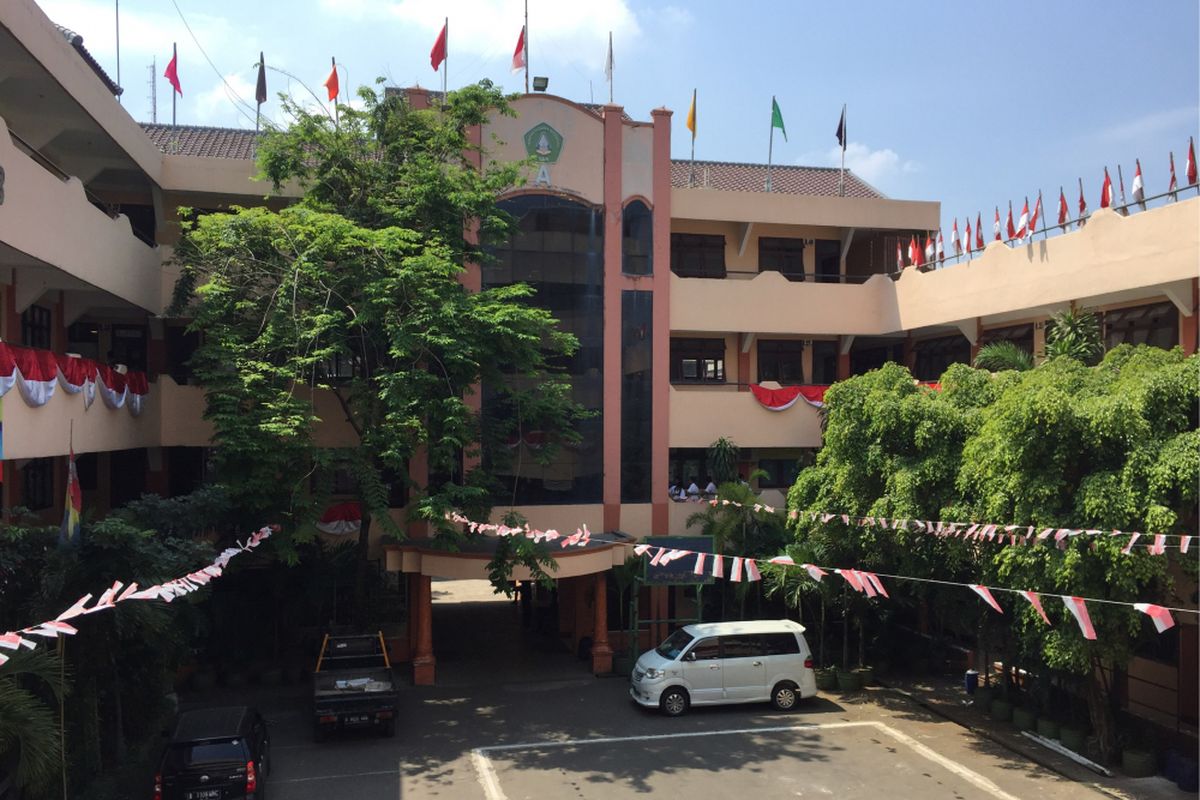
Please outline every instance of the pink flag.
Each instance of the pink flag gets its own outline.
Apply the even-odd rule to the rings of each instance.
[[[723,565],[724,556],[713,554],[712,576],[715,578],[724,578],[724,563]]]
[[[746,575],[747,580],[752,582],[761,580],[761,574],[754,559],[748,559],[745,560]]]
[[[864,589],[854,570],[846,569],[847,570],[839,569],[835,570],[835,572],[843,577],[854,590],[861,593]]]
[[[1121,552],[1124,554],[1129,554],[1132,548],[1136,542],[1140,537],[1141,534],[1137,532],[1133,532],[1129,541],[1126,545]]]
[[[971,588],[986,602],[997,612],[1003,614],[1003,611],[987,587],[982,585],[970,585]]]
[[[1134,603],[1134,608],[1150,616],[1159,634],[1176,625],[1169,610],[1163,607],[1157,605],[1145,603]]]
[[[816,566],[811,564],[802,564],[801,566],[806,569],[811,578],[816,581],[820,581],[827,573]]]
[[[770,559],[769,563],[793,566],[795,563],[791,556],[785,555],[781,555]]]
[[[55,620],[64,621],[83,614],[83,609],[92,598],[92,594],[88,593],[75,602],[72,606],[57,616]]]
[[[876,597],[878,593],[875,589],[873,584],[869,580],[866,573],[856,570],[852,570],[855,576],[855,577],[863,588],[864,593],[869,597]]]
[[[647,551],[651,549],[651,546],[646,544],[641,544],[634,547],[634,553],[639,556],[644,555]]]
[[[871,572],[863,573],[874,587],[878,593],[885,597],[890,599],[890,596],[887,592],[878,576]]]
[[[1180,542],[1180,549],[1181,553],[1185,554],[1188,552],[1192,536],[1186,535],[1181,537]]]
[[[659,565],[662,560],[663,555],[666,553],[666,548],[662,548],[660,547],[652,558],[650,564],[655,566]]]
[[[1166,546],[1166,536],[1162,534],[1156,534],[1154,538],[1154,542],[1149,551],[1153,555],[1161,555],[1165,554]]]
[[[706,554],[699,551],[696,555],[696,560],[693,572],[696,575],[705,575],[705,562]]]
[[[1047,625],[1051,624],[1042,606],[1039,595],[1032,591],[1021,591],[1020,594],[1028,600],[1043,620]]]
[[[1082,598],[1073,596],[1061,596],[1067,608],[1075,618],[1085,639],[1093,640],[1097,639],[1095,631],[1086,608],[1085,602]]]
[[[735,556],[732,560],[730,575],[730,580],[733,582],[740,582],[742,579],[742,566],[743,558],[739,556]]]

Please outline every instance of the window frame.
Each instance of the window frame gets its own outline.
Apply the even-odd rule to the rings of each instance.
[[[670,344],[670,362],[669,379],[672,384],[722,385],[728,382],[725,366],[726,344],[724,338],[688,338],[672,337]],[[696,377],[687,377],[684,373],[684,362],[693,360],[697,362]],[[708,372],[705,366],[709,361],[713,362],[713,378],[704,377]]]
[[[757,383],[769,380],[784,386],[806,385],[803,365],[804,341],[796,339],[757,339]],[[785,364],[794,364],[797,373],[794,378],[785,378],[781,367]],[[764,375],[764,363],[773,366],[775,377]],[[766,354],[770,358],[764,358],[764,349]]]
[[[653,259],[654,242],[653,221],[653,211],[646,203],[639,199],[633,199],[626,204],[622,210],[622,273],[639,277],[652,276],[654,268]],[[634,263],[644,263],[644,269],[630,269]],[[633,252],[642,245],[646,246],[646,252]],[[635,229],[631,236],[631,228]]]
[[[672,272],[680,277],[697,278],[724,279],[728,273],[725,256],[726,247],[725,236],[721,234],[677,233],[672,232],[671,237],[670,256]],[[689,261],[696,258],[701,262],[698,268],[690,264],[686,266],[682,263],[686,257]],[[714,262],[711,266],[707,263],[710,258]]]
[[[53,347],[53,313],[51,309],[33,303],[21,313],[21,344],[27,347],[48,350]]]
[[[788,237],[774,237],[760,236],[758,240],[758,256],[759,272],[773,271],[778,272],[790,281],[797,282],[805,281],[804,261],[805,243],[804,238]],[[795,263],[787,263],[794,259]]]

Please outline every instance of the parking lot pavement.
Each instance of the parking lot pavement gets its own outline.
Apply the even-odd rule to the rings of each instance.
[[[1064,779],[905,700],[880,693],[811,701],[795,714],[778,713],[763,705],[694,709],[682,718],[669,719],[631,704],[624,680],[584,678],[468,687],[404,688],[398,734],[392,739],[361,735],[314,744],[301,690],[248,699],[262,708],[272,729],[273,768],[267,785],[273,800],[310,800],[345,797],[360,800],[514,799],[527,797],[618,798],[655,793],[700,799],[752,794],[760,798],[834,795],[844,798],[921,797],[1071,800],[1103,797],[1090,787]]]

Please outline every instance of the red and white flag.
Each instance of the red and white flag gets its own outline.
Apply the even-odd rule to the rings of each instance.
[[[1188,156],[1186,166],[1185,174],[1189,185],[1196,185],[1198,179],[1196,158],[1194,147],[1194,140],[1189,136],[1189,141]]]
[[[919,257],[917,248],[918,248],[915,235],[910,236],[910,241],[908,245],[907,254],[910,264],[916,265]]]
[[[1173,154],[1173,150],[1170,154],[1170,178],[1168,190],[1169,192],[1173,193],[1177,191],[1177,182]]]
[[[960,236],[957,224],[957,218],[955,218],[952,229],[952,241],[955,251],[955,255],[960,255],[964,248],[960,240]]]
[[[969,220],[967,220],[966,225],[964,239],[964,243],[966,252],[969,257],[972,253],[972,232]]]
[[[1150,616],[1153,621],[1158,633],[1161,633],[1175,625],[1174,620],[1169,610],[1163,607],[1157,605],[1145,603],[1134,603],[1134,608]]]
[[[1031,237],[1036,230],[1037,223],[1042,211],[1042,199],[1041,192],[1039,189],[1039,194],[1032,212],[1029,219],[1028,228],[1028,236]]]
[[[1003,614],[1003,610],[993,596],[988,587],[981,585],[970,585],[971,588],[986,602],[997,612]]]
[[[945,257],[944,242],[942,233],[939,227],[939,229],[936,240],[936,257],[938,261],[944,261]]]
[[[1012,205],[1010,200],[1008,210],[1006,232],[1007,230],[1007,236],[1009,240],[1016,238],[1016,230],[1014,225]]]
[[[1083,226],[1087,217],[1088,209],[1083,189],[1082,180],[1080,177],[1079,181],[1080,191],[1078,207],[1079,207],[1079,226]]]
[[[1105,174],[1102,186],[1102,192],[1100,202],[1100,208],[1108,208],[1112,206],[1114,202],[1113,185],[1106,166],[1105,169]]]
[[[1026,197],[1019,221],[1016,229],[1015,237],[1019,239],[1025,239],[1029,232],[1029,212],[1028,199]],[[1011,205],[1010,207],[1010,220],[1011,218]]]
[[[1069,211],[1063,188],[1060,185],[1060,198],[1058,216],[1058,223],[1065,231],[1069,215]]]
[[[897,246],[896,250],[897,262],[897,271],[902,271],[905,265],[901,244],[899,239],[897,237]]]
[[[995,213],[994,224],[993,228],[995,241],[1002,241],[1002,233],[1001,222],[998,207],[995,207]]]
[[[1042,619],[1047,625],[1051,624],[1045,612],[1038,594],[1032,591],[1020,591],[1020,594],[1027,599]]]
[[[929,263],[934,262],[936,253],[935,250],[935,245],[933,237],[927,233],[925,241],[924,254],[924,262]]]
[[[981,252],[985,247],[984,236],[982,230],[981,213],[977,213],[977,219],[975,233],[975,248]]]
[[[1082,598],[1073,596],[1061,596],[1067,608],[1075,618],[1085,639],[1094,640],[1097,638],[1094,628],[1087,611],[1085,602]]]
[[[1142,172],[1140,166],[1140,159],[1135,159],[1136,170],[1132,185],[1132,196],[1134,201],[1138,203],[1142,210],[1146,209],[1144,190],[1144,186]]]
[[[527,57],[525,39],[525,26],[522,26],[512,60],[512,72],[516,73],[521,71],[527,67]]]

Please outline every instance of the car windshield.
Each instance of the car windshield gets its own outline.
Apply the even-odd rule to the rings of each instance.
[[[670,660],[675,660],[688,645],[692,641],[694,637],[681,628],[674,632],[661,644],[656,648],[656,652],[663,657]]]
[[[241,738],[223,741],[173,745],[169,748],[166,759],[167,765],[174,769],[186,769],[191,767],[217,763],[240,762],[246,760]]]

